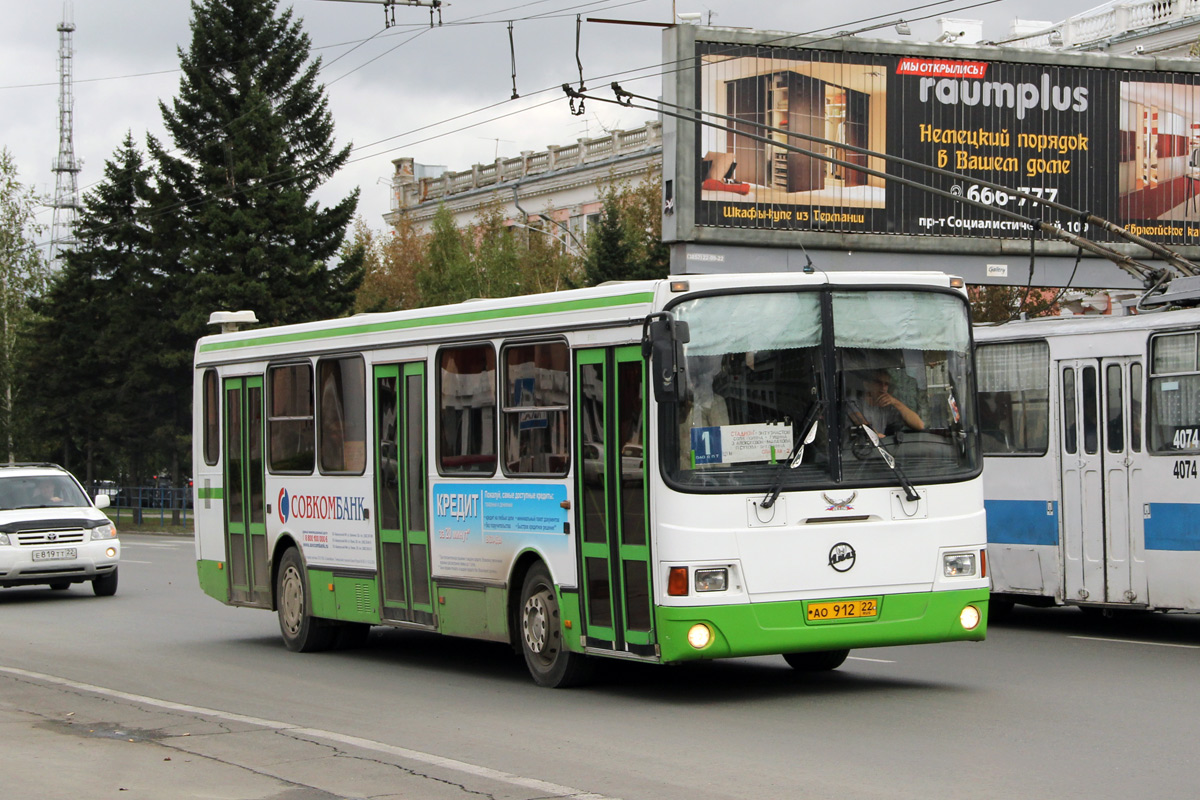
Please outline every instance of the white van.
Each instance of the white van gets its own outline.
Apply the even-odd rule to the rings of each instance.
[[[109,496],[100,494],[90,501],[80,483],[68,472],[55,464],[0,464],[0,587],[48,584],[54,590],[67,590],[72,583],[91,582],[96,596],[112,596],[117,590],[120,546],[115,525],[101,512],[111,504]]]

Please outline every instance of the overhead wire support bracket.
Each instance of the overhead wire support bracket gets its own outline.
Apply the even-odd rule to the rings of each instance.
[[[1165,271],[1142,263],[1109,247],[1063,230],[1059,225],[977,201],[958,194],[832,156],[817,150],[811,150],[702,119],[702,115],[732,121],[729,116],[711,112],[705,112],[660,100],[639,95],[620,89],[621,96],[657,104],[661,108],[652,108],[627,102],[574,92],[568,93],[581,99],[591,99],[664,114],[686,121],[705,125],[755,141],[775,146],[897,184],[907,186],[996,214],[1022,223],[1031,224],[1036,220],[1035,229],[1050,237],[1064,241],[1107,259],[1144,282],[1147,287],[1160,286]],[[964,179],[961,175],[900,157],[797,132],[776,128],[760,123],[752,123],[758,128],[823,145],[833,145],[838,148],[880,158],[887,161],[959,180]],[[1156,243],[1146,241],[1145,246],[1158,256],[1160,249],[1186,266],[1172,265],[1185,275],[1200,274],[1200,268]],[[1081,213],[1076,209],[1012,190],[997,183],[991,186],[1027,198],[1034,202],[1074,215]],[[663,106],[681,109],[689,113],[667,111]],[[1114,229],[1124,231],[1121,227],[1109,223]],[[989,185],[984,181],[974,181],[982,185]],[[1133,242],[1132,234],[1125,234]]]
[[[513,30],[514,24],[512,20],[508,20],[508,33],[510,48],[511,74],[512,76],[512,94],[510,99],[514,100],[520,97],[517,90],[516,83],[516,72],[515,49]]]

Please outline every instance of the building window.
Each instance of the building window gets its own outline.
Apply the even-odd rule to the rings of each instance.
[[[567,475],[569,457],[568,434],[568,380],[570,359],[568,346],[563,342],[548,342],[510,346],[503,349],[504,372],[503,420],[504,466],[506,473],[557,476]]]
[[[313,385],[312,366],[308,363],[272,367],[269,372],[270,412],[268,417],[269,445],[269,463],[271,472],[312,473],[315,457]]]
[[[494,474],[496,465],[496,360],[494,348],[488,344],[446,348],[438,353],[440,398],[438,412],[438,469],[444,474]]]

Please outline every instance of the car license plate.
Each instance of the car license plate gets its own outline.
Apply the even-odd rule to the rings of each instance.
[[[58,549],[37,550],[32,552],[32,560],[36,562],[58,560],[71,560],[77,558],[77,548],[60,548]]]
[[[878,613],[877,599],[859,599],[855,600],[830,602],[812,602],[807,605],[807,620],[812,621],[874,618]]]

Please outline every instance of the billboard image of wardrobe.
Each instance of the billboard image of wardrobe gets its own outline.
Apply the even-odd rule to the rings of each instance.
[[[731,126],[735,131],[767,136],[773,140],[856,164],[866,166],[866,156],[846,150],[838,144],[867,148],[869,119],[869,98],[867,94],[791,71],[777,72],[732,80],[725,85],[728,114],[737,120]],[[728,132],[726,150],[735,154],[738,180],[789,192],[801,192],[866,185],[866,175],[856,170],[823,161],[805,152],[795,152]],[[778,129],[828,139],[835,144],[823,145],[775,131],[763,133],[762,124]]]

